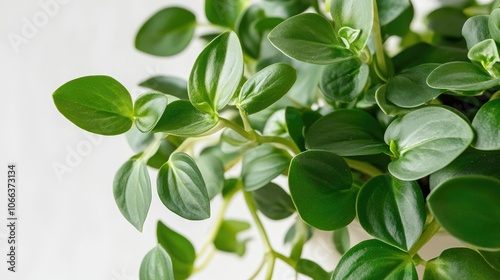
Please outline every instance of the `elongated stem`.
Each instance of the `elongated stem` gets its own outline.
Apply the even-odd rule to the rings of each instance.
[[[271,280],[273,275],[275,263],[275,257],[273,256],[269,258],[268,266],[265,278],[267,280]]]
[[[285,256],[277,252],[274,252],[274,255],[275,257],[280,259],[286,263],[291,267],[295,269],[297,265],[297,262],[288,257]]]
[[[216,250],[212,248],[209,252],[208,254],[200,265],[194,268],[193,273],[197,273],[201,271],[207,267],[205,266],[209,266],[208,265],[212,260],[216,252]]]
[[[251,133],[251,132],[255,131],[252,128],[246,112],[242,109],[239,107],[238,106],[239,113],[244,125],[245,130]]]
[[[257,213],[257,209],[252,197],[250,193],[244,191],[244,197],[248,208],[252,216],[263,241],[264,245],[266,249],[266,253],[274,252],[274,250],[273,250],[267,234],[263,225]]]
[[[416,253],[413,257],[413,259],[416,264],[417,265],[421,265],[425,266],[427,262],[423,259],[417,254]]]
[[[156,153],[160,146],[160,139],[156,139],[148,146],[146,148],[142,153],[139,159],[145,163]]]
[[[231,129],[242,136],[243,137],[248,140],[253,141],[255,140],[253,136],[248,132],[240,126],[233,122],[229,120],[222,117],[219,117],[220,122],[221,122],[227,127]]]
[[[431,219],[433,220],[425,227],[423,232],[419,239],[417,241],[408,252],[411,256],[413,256],[418,253],[419,250],[437,233],[440,228],[440,226],[435,219]]]
[[[201,248],[197,255],[197,258],[203,255],[206,251],[212,244],[216,237],[223,220],[224,215],[234,195],[240,188],[235,188],[234,190],[227,195],[224,199],[223,203],[213,226],[208,236],[209,236],[205,243],[204,244]]]
[[[378,13],[377,5],[376,0],[373,0],[374,17],[374,21],[373,25],[372,30],[373,41],[375,46],[375,53],[377,65],[376,63],[375,67],[381,72],[379,76],[383,81],[387,82],[389,75],[389,68],[386,60],[381,32]]]
[[[384,174],[378,169],[372,165],[367,163],[350,159],[345,158],[345,160],[349,166],[351,168],[359,171],[363,173],[372,177]]]
[[[252,280],[256,278],[261,271],[264,266],[266,262],[266,258],[264,257],[254,273],[249,277],[249,280]]]
[[[295,154],[299,154],[301,152],[300,150],[294,142],[288,139],[276,136],[262,136],[258,135],[257,138],[257,142],[260,143],[277,143],[283,145]]]

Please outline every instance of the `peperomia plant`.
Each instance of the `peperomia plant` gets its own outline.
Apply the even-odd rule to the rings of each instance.
[[[139,30],[135,45],[140,51],[157,56],[171,56],[183,51],[195,37],[197,27],[210,25],[212,31],[198,37],[209,42],[195,61],[188,81],[168,76],[155,76],[139,84],[149,90],[133,102],[130,93],[115,79],[105,76],[82,77],[64,84],[52,94],[58,110],[80,128],[102,135],[125,134],[135,154],[115,174],[113,190],[117,205],[125,218],[141,232],[152,200],[152,191],[148,168],[158,169],[156,184],[158,197],[170,211],[188,220],[202,220],[211,217],[211,200],[219,195],[223,203],[204,246],[196,250],[190,241],[160,221],[157,227],[158,245],[146,255],[140,267],[140,279],[185,279],[202,268],[210,258],[210,248],[242,256],[247,242],[237,236],[251,226],[247,221],[225,219],[225,212],[235,194],[242,193],[263,242],[265,256],[251,280],[262,274],[272,280],[276,260],[283,261],[297,272],[315,279],[418,279],[416,266],[425,265],[424,279],[500,279],[500,55],[500,1],[483,5],[469,0],[456,1],[452,6],[442,5],[427,16],[427,32],[417,33],[410,28],[414,13],[410,0],[287,0],[246,1],[242,0],[205,0],[205,13],[209,23],[200,23],[192,12],[180,7],[167,7],[151,17]],[[328,272],[312,260],[301,258],[302,250],[314,229],[333,231],[332,239],[342,257],[333,272]],[[290,253],[275,250],[261,221],[261,215],[276,221],[296,214],[296,219],[284,240],[292,245]],[[465,248],[450,248],[434,259],[424,260],[419,254],[420,249],[440,230],[464,242]],[[348,225],[355,220],[373,238],[349,248]],[[239,162],[242,172],[236,178],[226,174]],[[288,185],[277,186],[275,178],[288,175]],[[193,145],[201,145],[201,152],[193,152]],[[399,38],[396,43],[384,43],[390,38]]]

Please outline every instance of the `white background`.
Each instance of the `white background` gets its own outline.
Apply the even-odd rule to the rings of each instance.
[[[211,221],[195,222],[186,221],[169,212],[154,194],[152,207],[142,234],[124,219],[115,204],[112,193],[112,180],[117,169],[133,154],[123,136],[100,138],[83,131],[69,122],[56,110],[51,97],[52,92],[67,81],[81,76],[100,74],[112,76],[126,86],[134,98],[143,91],[135,85],[150,76],[163,74],[186,78],[197,54],[204,46],[198,41],[193,42],[185,52],[173,58],[157,58],[136,51],[133,46],[134,36],[141,24],[156,11],[166,6],[177,5],[196,11],[199,21],[205,21],[202,12],[204,0],[181,1],[165,0],[134,1],[130,0],[68,0],[56,2],[49,0],[39,1],[57,3],[49,16],[37,0],[0,0],[0,82],[0,181],[6,183],[6,164],[12,162],[18,164],[19,183],[18,188],[18,272],[14,274],[6,271],[7,229],[4,225],[6,217],[6,192],[4,183],[0,183],[0,279],[39,279],[43,280],[90,279],[125,280],[138,279],[139,265],[144,255],[156,245],[155,232],[156,222],[160,219],[169,226],[186,235],[199,248],[211,225]],[[239,258],[226,254],[218,254],[211,265],[200,274],[195,275],[192,279],[245,279],[253,272],[260,261],[262,248],[257,232],[251,229],[245,236],[252,237],[245,257]],[[317,260],[327,269],[332,269],[340,256],[331,248],[329,234],[316,232],[314,244],[306,248],[305,257]],[[294,218],[279,222],[264,221],[271,234],[271,241],[278,251],[287,254],[289,249],[281,244],[284,234]],[[228,217],[251,221],[242,200],[239,196],[230,206]],[[279,260],[274,279],[293,279],[293,274]],[[58,176],[53,165],[64,165],[72,170]],[[8,39],[15,33],[26,40],[16,46]],[[437,250],[445,247],[439,238],[431,247]],[[36,28],[23,36],[23,30],[32,23]],[[220,204],[216,199],[211,212],[216,214]],[[353,226],[350,230],[355,236],[360,227]],[[433,1],[416,1],[428,6]],[[428,253],[428,257],[437,256],[436,251]],[[151,171],[153,182],[157,174]]]

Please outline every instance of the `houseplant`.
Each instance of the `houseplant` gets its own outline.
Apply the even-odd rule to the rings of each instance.
[[[500,58],[497,47],[500,43],[500,10],[497,2],[480,5],[472,1],[459,1],[431,12],[427,17],[429,33],[417,34],[410,29],[414,11],[409,0],[333,0],[325,2],[304,0],[267,0],[249,5],[246,1],[205,0],[205,15],[216,32],[203,34],[199,37],[209,43],[197,58],[187,83],[177,78],[160,76],[153,77],[140,84],[150,90],[133,101],[129,93],[118,81],[106,76],[87,76],[70,81],[55,91],[53,96],[56,107],[64,116],[82,129],[104,135],[126,134],[135,154],[116,172],[113,189],[117,204],[125,218],[140,231],[149,210],[152,194],[148,167],[159,169],[156,182],[158,196],[169,210],[188,220],[203,220],[211,216],[210,200],[221,195],[224,203],[205,245],[196,252],[190,241],[161,222],[157,226],[158,245],[145,256],[140,269],[140,279],[186,279],[193,273],[209,247],[239,255],[245,254],[245,242],[237,238],[238,233],[249,228],[249,223],[224,219],[224,212],[235,193],[242,192],[263,241],[265,253],[256,275],[265,270],[265,279],[272,279],[275,261],[282,261],[300,273],[315,279],[417,279],[416,266],[425,265],[424,279],[498,279],[500,275],[500,96]],[[140,51],[159,56],[170,56],[181,52],[193,39],[198,22],[194,13],[180,7],[166,7],[147,20],[137,33],[136,46]],[[312,260],[301,259],[301,251],[313,229],[331,231],[343,256],[333,272],[327,272]],[[277,220],[297,214],[297,220],[287,235],[292,249],[287,253],[275,251],[261,222],[261,215]],[[465,248],[450,248],[434,259],[424,261],[417,252],[441,229],[462,241]],[[373,238],[349,248],[347,227],[355,219]],[[216,132],[218,141],[204,147],[201,153],[193,153],[191,148]],[[399,37],[398,52],[390,55],[383,43],[390,37]],[[225,178],[225,173],[241,161],[241,176]],[[288,186],[279,186],[271,181],[281,175],[288,176]]]

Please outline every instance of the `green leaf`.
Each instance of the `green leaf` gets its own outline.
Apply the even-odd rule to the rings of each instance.
[[[334,245],[337,251],[342,255],[346,253],[349,250],[350,246],[350,239],[349,232],[347,227],[343,227],[333,232],[332,239]]]
[[[259,211],[267,217],[273,220],[279,220],[287,218],[295,212],[295,207],[289,194],[284,191],[281,187],[273,183],[268,183],[267,185],[251,193],[254,200]]]
[[[288,92],[295,82],[296,78],[296,70],[289,65],[282,63],[278,63],[267,67],[260,71],[249,79],[243,86],[238,96],[236,103],[237,106],[245,110],[249,115],[260,111],[275,103]]]
[[[207,18],[210,22],[214,24],[228,27],[233,28],[239,16],[245,5],[246,1],[242,0],[205,0],[205,14]]]
[[[427,83],[430,87],[440,89],[445,89],[453,91],[481,91],[496,86],[500,83],[500,78],[493,78],[485,71],[479,67],[471,63],[463,62],[450,62],[440,66],[430,73],[427,79]]]
[[[428,106],[420,109],[417,109],[393,121],[386,130],[384,138],[387,144],[391,144],[395,149],[391,149],[397,158],[388,165],[389,172],[398,179],[408,181],[420,179],[444,167],[450,163],[462,153],[469,145],[472,141],[474,135],[470,126],[466,120],[451,111],[441,107]]]
[[[500,180],[482,176],[462,176],[448,180],[432,191],[428,198],[429,209],[441,226],[451,235],[462,241],[478,248],[489,250],[496,250],[500,249],[500,210]]]
[[[196,257],[195,249],[189,240],[173,230],[169,228],[160,221],[158,221],[156,233],[158,242],[165,251],[170,255],[173,267],[173,272],[176,279],[187,279],[192,274]]]
[[[224,183],[224,173],[225,173],[223,164],[219,158],[209,154],[202,154],[195,160],[198,166],[205,181],[208,193],[210,199],[214,198],[217,194],[221,193]]]
[[[276,148],[270,144],[263,144],[255,148],[249,150],[243,155],[242,170],[241,177],[242,175],[243,186],[246,191],[254,191],[266,185],[288,168],[290,160],[290,156],[286,151]]]
[[[418,278],[416,270],[410,255],[403,251],[378,240],[373,239],[364,241],[351,248],[348,252],[343,255],[332,275],[332,280],[357,279],[396,279],[400,280],[407,279],[417,280]]]
[[[368,155],[381,153],[387,151],[387,147],[383,141],[383,130],[377,120],[367,113],[361,110],[349,109],[341,109],[333,112],[323,117],[314,123],[306,134],[306,149],[317,149],[329,151],[337,154],[341,156],[345,156]]]
[[[196,25],[196,18],[194,14],[188,10],[178,7],[170,7],[159,11],[145,22],[136,35],[135,46],[138,50],[152,55],[161,56],[171,56],[179,53],[185,49],[189,44],[193,37]]]
[[[272,136],[277,136],[285,138],[288,137],[287,126],[286,128],[285,117],[285,109],[280,109],[271,115],[267,121],[263,130],[263,135]]]
[[[405,108],[411,108],[416,107],[434,99],[446,90],[430,88],[426,83],[427,76],[440,65],[439,64],[432,64],[422,64],[407,70],[389,80],[386,90],[386,96],[387,100],[398,106]]]
[[[268,36],[271,43],[278,49],[286,55],[294,59],[308,63],[319,64],[330,64],[334,62],[352,57],[352,53],[343,46],[339,41],[331,24],[323,17],[317,14],[309,13],[305,13],[290,18],[286,20],[273,29]]]
[[[414,245],[421,235],[426,219],[426,213],[423,194],[418,184],[414,181],[401,181],[388,174],[372,177],[363,187],[358,194],[357,203],[357,214],[360,223],[367,233],[390,244],[407,251]]]
[[[133,119],[133,109],[132,100],[130,95],[126,88],[113,78],[106,76],[86,76],[69,81],[57,89],[53,94],[53,99],[56,106],[60,113],[77,126],[83,129],[93,133],[105,135],[115,135],[124,133],[129,130],[132,125]]]
[[[387,84],[384,84],[377,88],[375,94],[375,99],[377,104],[384,114],[385,114],[392,117],[408,113],[410,111],[412,111],[408,108],[402,108],[397,106],[393,103],[388,100],[386,96],[387,88]]]
[[[469,148],[452,162],[444,168],[432,174],[431,174],[429,182],[430,188],[432,190],[452,178],[467,175],[481,175],[491,177],[500,180],[500,172],[498,172],[498,165],[500,162],[500,151],[494,151],[490,152],[486,151],[480,151]]]
[[[141,232],[150,207],[152,197],[150,177],[149,176],[146,165],[139,157],[133,157],[120,167],[114,178],[113,187],[113,192],[115,200],[123,216],[136,228]]]
[[[352,44],[355,50],[359,52],[364,48],[370,36],[374,19],[374,9],[373,5],[374,1],[370,0],[331,0],[330,12],[335,23],[339,28],[344,27],[348,27],[352,29],[356,29],[360,31],[360,33],[356,41]]]
[[[140,153],[144,151],[155,139],[155,135],[152,133],[143,133],[139,131],[136,127],[132,127],[130,130],[125,133],[126,138],[129,145],[135,153]]]
[[[352,187],[352,179],[349,167],[345,161],[339,156],[329,152],[319,151],[306,151],[294,157],[291,162],[289,174],[289,185],[291,196],[299,214],[305,222],[314,227],[323,230],[335,230],[346,226],[353,220],[356,214],[355,205],[357,190]]]
[[[248,7],[243,14],[238,24],[237,28],[238,34],[240,38],[243,50],[246,54],[255,59],[259,59],[262,38],[262,34],[255,27],[256,23],[260,20],[264,19],[266,15],[264,11],[260,6],[255,4]]]
[[[423,278],[425,280],[457,279],[496,279],[500,278],[500,272],[495,270],[488,265],[477,252],[466,248],[451,248],[442,252],[440,256],[427,262]]]
[[[168,136],[168,137],[161,140],[160,141],[160,146],[155,154],[148,160],[147,165],[157,169],[161,168],[162,165],[167,162],[170,157],[170,156],[177,148],[181,143],[183,141],[178,141],[175,136]]]
[[[189,97],[191,102],[198,110],[212,114],[217,112],[227,105],[240,85],[240,81],[243,73],[243,56],[239,40],[235,33],[231,32],[225,32],[216,38],[209,44],[205,48],[200,54],[196,60],[190,75],[188,87]]]
[[[425,43],[419,43],[405,49],[392,58],[394,66],[395,72],[398,73],[404,69],[414,67],[426,63],[446,63],[454,61],[460,61],[469,62],[466,50],[452,47],[440,46],[436,46]]]
[[[266,9],[266,15],[271,16],[283,18],[288,18],[297,14],[301,13],[311,6],[311,0],[265,0],[260,4]]]
[[[161,167],[159,171],[157,180],[158,194],[164,205],[173,212],[186,219],[193,220],[203,220],[210,217],[210,199],[208,195],[207,189],[201,173],[193,159],[188,155],[184,153],[175,153],[171,155],[170,160]]]
[[[232,220],[223,220],[221,224],[218,232],[213,242],[215,247],[219,250],[225,252],[234,253],[239,256],[244,256],[246,249],[246,243],[249,239],[240,240],[236,237],[240,234],[239,233],[247,230],[250,228],[250,224],[246,222],[242,221]]]
[[[135,122],[136,126],[140,131],[145,133],[151,131],[156,125],[160,119],[167,106],[168,102],[166,95],[159,93],[145,93],[138,97],[134,105],[134,110]]]
[[[204,113],[196,109],[189,101],[181,100],[177,100],[168,105],[153,131],[156,132],[164,132],[172,135],[183,136],[198,136],[209,131],[211,129],[215,127],[218,121],[218,117],[210,114]]]
[[[488,25],[491,36],[496,42],[500,42],[500,9],[494,9],[491,13],[491,14],[488,20]]]
[[[380,25],[383,26],[388,24],[393,21],[406,11],[411,5],[410,0],[376,0],[377,7],[379,20]]]
[[[413,5],[411,5],[410,1],[407,1],[409,4],[405,10],[401,12],[398,16],[391,21],[381,27],[382,34],[386,36],[396,35],[403,38],[404,43],[406,38],[415,34],[414,33],[410,33],[411,29],[410,28],[411,23],[413,20],[415,11],[414,10]],[[382,12],[381,7],[378,8],[379,14],[379,18],[386,16],[391,19],[394,16],[391,7],[387,6],[393,4],[392,2],[398,2],[397,6],[398,5],[406,5],[405,1],[392,1],[394,0],[380,1],[376,1],[378,6],[384,5]],[[384,15],[385,12],[388,15]]]
[[[330,278],[330,273],[326,272],[320,265],[310,260],[306,259],[299,259],[297,262],[296,268],[295,268],[298,273],[308,276],[313,279],[316,280],[329,280]]]
[[[465,39],[467,43],[468,50],[478,43],[487,39],[491,38],[490,32],[489,30],[488,23],[490,16],[486,15],[480,15],[469,18],[464,24],[462,30],[462,34]]]
[[[151,280],[170,279],[174,279],[173,269],[172,264],[170,257],[166,251],[158,244],[156,247],[149,251],[142,261],[140,268],[139,279],[142,280]]]
[[[488,39],[474,45],[469,51],[468,54],[468,58],[472,61],[478,62],[482,65],[485,70],[491,70],[496,62],[500,62],[500,58],[495,41],[492,39]]]
[[[188,100],[187,84],[185,80],[171,76],[156,76],[150,78],[147,80],[140,83],[139,86],[147,88],[167,94],[171,95],[183,100]]]
[[[476,149],[485,150],[500,150],[500,99],[491,100],[482,106],[477,113],[472,122],[472,126],[476,133],[476,137],[475,141],[473,145]]]
[[[368,65],[362,63],[357,59],[349,59],[326,66],[321,76],[320,87],[326,99],[330,101],[345,102],[349,102],[357,98],[364,89],[369,77],[369,69]]]
[[[498,271],[500,271],[500,251],[490,251],[478,250],[479,253],[483,258],[490,266]]]

